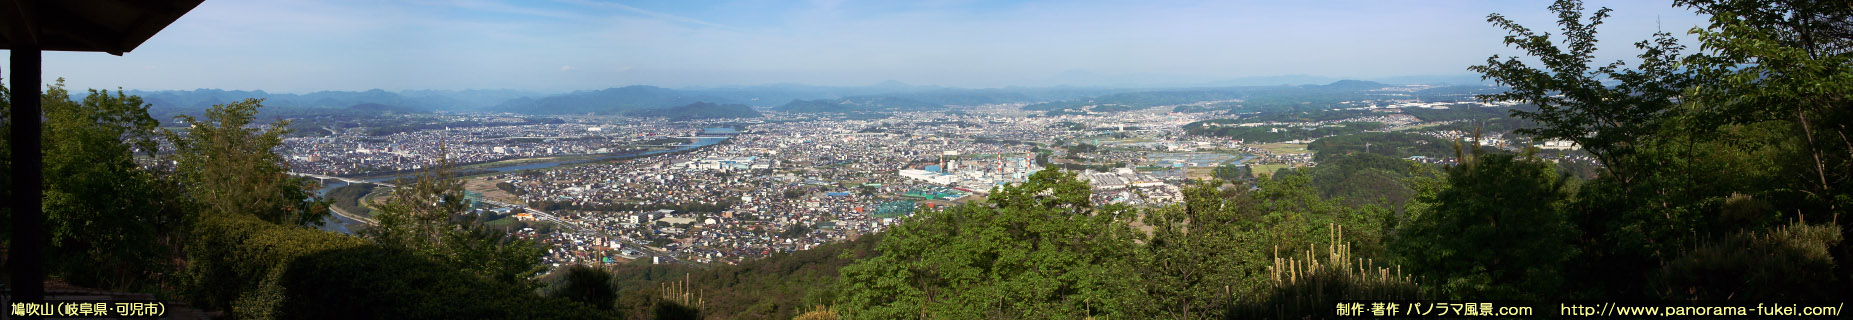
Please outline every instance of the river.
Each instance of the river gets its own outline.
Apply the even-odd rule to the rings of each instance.
[[[565,165],[625,158],[631,158],[649,156],[690,150],[716,144],[731,138],[731,135],[740,133],[732,128],[707,128],[702,131],[703,136],[696,137],[692,143],[674,148],[662,150],[646,151],[638,153],[614,153],[590,159],[583,159],[526,163],[522,164],[477,169],[493,171],[495,173],[549,168]],[[348,234],[354,233],[346,225],[360,222],[332,214],[324,220],[321,229]],[[415,174],[399,174],[364,178],[363,180],[375,182],[383,182],[401,178],[410,178]],[[324,195],[329,191],[348,184],[343,181],[335,181],[325,185],[316,192],[317,196]],[[723,136],[705,136],[710,134]]]

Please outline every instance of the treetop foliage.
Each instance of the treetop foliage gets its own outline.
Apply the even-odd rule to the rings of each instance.
[[[505,231],[485,226],[481,215],[471,212],[471,204],[466,198],[462,180],[455,178],[450,165],[446,159],[442,164],[422,170],[411,179],[400,179],[392,191],[379,205],[374,216],[379,224],[363,233],[381,246],[407,250],[434,257],[450,266],[486,279],[530,289],[537,288],[536,276],[547,269],[540,261],[547,249],[536,241],[518,238]],[[609,307],[594,305],[602,310]]]
[[[163,281],[172,281],[171,272],[179,266],[169,258],[192,217],[190,205],[175,189],[175,181],[171,176],[140,169],[136,155],[152,155],[155,149],[154,131],[157,124],[147,113],[147,105],[138,97],[96,90],[80,101],[74,101],[60,78],[47,88],[41,98],[43,111],[44,187],[43,212],[49,237],[46,253],[47,272],[75,285],[118,287],[152,291],[170,291],[174,288],[160,286]],[[10,110],[9,96],[0,96],[0,107]],[[10,155],[10,148],[0,143],[0,156]],[[10,208],[0,208],[0,218],[10,217]],[[10,120],[0,131],[10,132]],[[10,185],[10,174],[0,174]],[[0,230],[10,233],[10,226]]]
[[[1632,181],[1636,164],[1632,157],[1639,141],[1656,129],[1661,115],[1675,104],[1675,100],[1691,82],[1679,69],[1680,52],[1684,49],[1669,32],[1656,32],[1653,40],[1636,43],[1636,47],[1644,50],[1636,67],[1624,68],[1628,64],[1621,60],[1597,67],[1592,62],[1596,49],[1596,27],[1601,25],[1611,10],[1603,7],[1585,18],[1581,1],[1559,1],[1549,8],[1559,16],[1558,25],[1563,28],[1563,45],[1554,43],[1549,34],[1539,34],[1499,14],[1489,15],[1488,21],[1510,32],[1504,39],[1505,44],[1522,50],[1542,63],[1544,69],[1535,69],[1516,57],[1502,59],[1497,55],[1488,58],[1485,64],[1468,68],[1511,89],[1505,92],[1476,96],[1483,102],[1517,101],[1537,106],[1537,111],[1512,110],[1513,116],[1537,122],[1541,127],[1519,129],[1514,131],[1540,139],[1561,139],[1573,141],[1609,165],[1608,169],[1625,183]]]
[[[282,120],[265,126],[253,126],[252,120],[263,101],[256,99],[247,100],[215,106],[207,111],[205,121],[186,115],[177,116],[176,120],[188,127],[182,132],[163,131],[164,136],[175,145],[176,152],[168,158],[175,163],[175,172],[204,212],[210,214],[253,214],[267,221],[288,225],[319,225],[330,213],[322,201],[310,201],[315,185],[313,180],[288,176],[288,167],[282,156],[274,152],[282,143],[282,136],[288,132],[288,121]]]
[[[1074,173],[1047,169],[1037,172],[1021,185],[997,189],[985,204],[960,206],[942,211],[924,210],[887,232],[875,248],[879,254],[845,267],[838,302],[852,318],[946,317],[957,318],[1006,317],[1084,317],[1114,315],[1124,317],[1142,314],[1131,271],[1135,236],[1126,223],[1132,217],[1129,209],[1115,205],[1096,207],[1088,202],[1089,186],[1074,179]]]

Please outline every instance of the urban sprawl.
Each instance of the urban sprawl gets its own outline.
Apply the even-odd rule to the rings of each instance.
[[[1313,128],[1360,122],[1383,123],[1382,131],[1399,131],[1449,139],[1476,139],[1471,132],[1429,129],[1439,123],[1404,114],[1402,110],[1467,105],[1485,108],[1510,106],[1472,102],[1426,103],[1393,97],[1353,103],[1370,115],[1340,120],[1297,122],[1264,121],[1242,122],[1242,115],[1173,112],[1169,106],[1110,113],[1079,112],[1042,116],[1017,104],[954,107],[954,111],[902,112],[878,119],[770,112],[759,118],[672,122],[656,119],[591,116],[547,116],[564,120],[535,124],[512,114],[403,115],[490,124],[463,128],[446,128],[371,136],[358,129],[327,129],[332,135],[288,138],[282,150],[295,173],[370,179],[387,174],[401,174],[437,165],[441,156],[463,166],[466,187],[480,214],[493,216],[490,225],[509,226],[511,232],[552,245],[546,261],[554,266],[576,263],[624,263],[641,259],[657,263],[732,263],[776,253],[795,251],[878,232],[920,209],[942,208],[984,198],[995,187],[1018,182],[1047,166],[1073,166],[1094,189],[1093,201],[1138,206],[1179,202],[1181,188],[1188,180],[1210,178],[1212,168],[1228,165],[1245,166],[1262,175],[1277,168],[1316,166],[1304,140],[1255,143],[1231,138],[1185,134],[1185,124],[1215,118],[1234,118],[1239,121],[1220,125]],[[1508,149],[1524,148],[1575,149],[1563,142],[1536,142],[1495,133],[1477,136],[1479,144]],[[1410,157],[1417,161],[1446,162],[1452,158]]]

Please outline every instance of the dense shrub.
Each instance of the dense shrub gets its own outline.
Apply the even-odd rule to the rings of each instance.
[[[189,257],[188,278],[194,291],[191,295],[197,305],[213,310],[232,310],[235,315],[242,317],[261,317],[282,300],[282,288],[277,285],[276,280],[284,266],[295,259],[317,252],[360,247],[368,243],[363,240],[311,229],[281,226],[260,220],[253,216],[229,214],[209,214],[203,216],[195,227],[195,236],[188,249]]]
[[[564,268],[556,269],[555,273],[543,279],[550,284],[542,291],[544,296],[567,299],[578,302],[604,310],[609,310],[612,306],[617,297],[613,284],[613,274],[606,268],[580,264],[575,264]]]
[[[617,312],[629,318],[647,318],[679,309],[658,306],[663,300],[662,284],[685,281],[704,303],[699,311],[706,317],[728,319],[788,319],[808,311],[804,306],[833,305],[839,296],[833,288],[837,287],[839,269],[855,260],[870,257],[881,234],[870,234],[848,241],[825,244],[809,250],[780,253],[731,265],[718,264],[702,269],[681,265],[652,265],[647,260],[614,266],[614,285],[619,293]]]
[[[814,306],[808,311],[793,318],[793,320],[838,320],[843,318],[837,311],[827,306]]]
[[[286,302],[276,308],[284,318],[317,319],[577,319],[611,318],[590,307],[562,299],[540,297],[529,290],[504,283],[478,277],[406,250],[371,245],[352,248],[317,252],[293,261],[278,279],[279,287],[288,288]]]
[[[1745,232],[1691,249],[1663,266],[1657,279],[1659,295],[1666,299],[1701,299],[1722,300],[1726,299],[1769,300],[1808,299],[1833,296],[1836,290],[1847,290],[1836,285],[1835,266],[1830,250],[1843,241],[1841,228],[1836,225],[1815,225],[1797,223],[1760,232]]]
[[[539,297],[531,292],[464,273],[408,251],[385,248],[361,239],[319,230],[276,225],[248,215],[225,214],[204,216],[196,227],[197,235],[189,245],[189,278],[195,303],[210,310],[228,310],[237,318],[295,318],[318,319],[391,318],[434,319],[475,318],[595,319],[604,317],[593,309],[563,300]]]
[[[1300,315],[1331,314],[1333,306],[1342,300],[1419,300],[1425,296],[1414,276],[1403,273],[1400,266],[1378,265],[1374,261],[1353,256],[1351,245],[1343,240],[1341,227],[1331,230],[1331,240],[1324,252],[1309,250],[1299,257],[1275,256],[1266,276],[1273,289],[1260,301],[1237,305],[1230,316],[1244,318],[1289,318]]]

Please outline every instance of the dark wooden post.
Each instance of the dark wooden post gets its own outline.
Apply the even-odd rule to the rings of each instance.
[[[44,297],[43,283],[45,276],[43,251],[47,240],[41,203],[42,199],[41,98],[41,49],[37,40],[38,35],[36,22],[28,18],[26,31],[18,32],[27,36],[10,50],[11,109],[8,117],[11,122],[11,130],[8,143],[11,147],[11,235],[7,266],[10,273],[11,294],[14,301],[42,301]],[[22,1],[20,11],[25,12],[36,9],[29,1]]]

